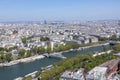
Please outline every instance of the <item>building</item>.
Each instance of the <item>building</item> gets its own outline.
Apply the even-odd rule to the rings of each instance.
[[[98,38],[96,37],[90,37],[90,43],[94,43],[98,42]]]
[[[85,39],[81,42],[84,44],[88,44],[90,42],[89,39]]]
[[[120,80],[120,75],[117,74],[117,70],[119,70],[119,67],[120,59],[114,59],[112,60],[111,60],[102,64],[101,65],[94,68],[87,73],[86,73],[84,69],[82,68],[76,70],[70,71],[66,71],[61,75],[60,80]]]
[[[114,59],[112,60],[111,60],[107,62],[100,65],[102,67],[107,67],[108,69],[107,68],[107,72],[106,76],[108,80],[114,77],[114,75],[118,74],[117,73],[118,68],[119,70],[119,65],[120,59]]]
[[[87,77],[86,75],[86,80],[114,80],[114,79],[119,77],[116,76],[119,65],[120,59],[114,59],[112,60],[111,60],[100,65],[101,66],[96,67],[89,71]]]
[[[77,69],[72,71],[66,71],[61,75],[60,80],[85,80],[85,72],[83,68],[79,68],[81,69]]]
[[[105,67],[96,67],[94,68],[88,72],[88,75],[86,76],[86,80],[106,80],[106,76],[105,76],[107,72],[107,68]]]

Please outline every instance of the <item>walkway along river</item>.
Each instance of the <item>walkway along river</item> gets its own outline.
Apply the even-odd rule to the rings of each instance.
[[[36,60],[32,62],[24,63],[17,64],[9,67],[1,67],[0,70],[0,80],[12,80],[18,77],[23,76],[27,74],[41,69],[41,67],[44,67],[59,61],[61,60],[50,58],[44,58],[42,59]],[[105,45],[107,46],[99,46],[88,48],[82,50],[74,51],[63,53],[64,56],[68,58],[74,57],[80,54],[84,54],[92,52],[99,52],[104,51],[104,50],[106,47],[110,49],[111,49],[111,46],[109,45]]]

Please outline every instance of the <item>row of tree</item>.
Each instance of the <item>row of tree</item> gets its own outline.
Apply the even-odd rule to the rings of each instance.
[[[33,55],[32,54],[31,50],[27,50],[21,49],[19,50],[18,59],[29,57]]]
[[[113,49],[115,50],[113,51],[119,52],[120,50],[120,44],[115,44],[117,45],[114,45]]]
[[[7,62],[9,62],[13,60],[13,57],[11,53],[6,53],[8,54],[1,54],[0,57],[0,63]]]
[[[66,51],[64,50],[74,49],[80,47],[80,45],[78,43],[68,42],[64,45],[65,44],[61,44],[58,46],[54,47],[53,52],[50,46],[46,47],[48,48],[41,47],[43,46],[39,47],[35,47],[32,49],[30,50],[36,54],[50,53],[55,52]]]
[[[17,49],[17,46],[13,46],[13,47],[6,48],[0,47],[0,51],[2,51],[5,52],[3,51],[9,52],[15,49]]]
[[[32,36],[28,36],[30,37],[25,37],[21,39],[23,44],[26,44],[28,40],[32,39],[34,37]]]
[[[34,36],[32,36],[28,37],[25,37],[21,39],[24,45],[25,44],[26,44],[29,39],[30,42],[33,37]],[[50,41],[50,38],[48,37],[42,37],[41,36],[40,41]]]
[[[99,41],[110,41],[108,40],[120,41],[120,37],[118,37],[115,35],[112,36],[108,38],[104,37],[99,38]]]
[[[36,78],[36,80],[39,80],[41,79],[39,78],[41,73],[41,71],[37,71],[35,74],[34,78]],[[33,80],[32,76],[26,76],[28,77],[23,77],[23,79],[21,80]],[[38,78],[39,79],[37,79],[37,78]]]
[[[59,46],[54,48],[54,51],[57,52],[68,50],[73,49],[79,48],[80,46],[80,44],[73,42],[67,42],[64,46],[64,44],[59,45]]]
[[[13,60],[13,57],[11,51],[18,48],[16,47],[18,46],[12,46],[14,47],[6,48],[0,47],[0,63],[7,62],[9,62]]]

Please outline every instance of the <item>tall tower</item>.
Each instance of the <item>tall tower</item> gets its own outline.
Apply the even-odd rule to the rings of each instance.
[[[48,21],[44,20],[44,24],[47,24],[47,22]]]

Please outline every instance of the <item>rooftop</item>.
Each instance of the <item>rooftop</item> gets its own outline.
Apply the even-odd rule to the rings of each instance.
[[[106,74],[107,68],[105,67],[97,67],[93,68],[90,72],[89,70],[87,77],[85,78],[88,80],[104,80],[103,76]]]
[[[120,59],[114,59],[112,60],[111,60],[100,65],[102,67],[109,67],[107,68],[112,69],[116,64],[117,66],[120,61]]]
[[[78,69],[80,70],[67,71],[64,72],[61,76],[62,79],[71,80],[85,80],[83,72],[84,72],[84,69],[82,68]]]

